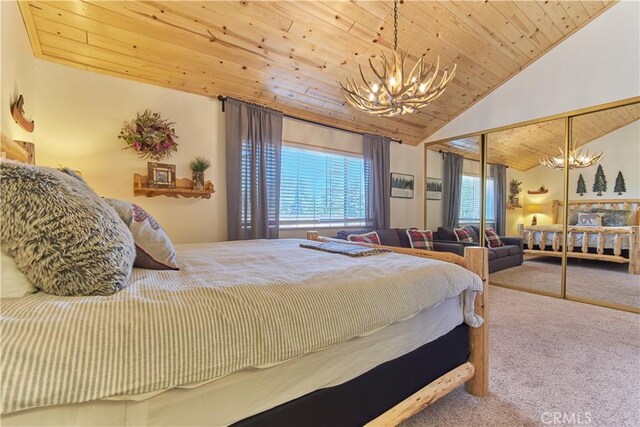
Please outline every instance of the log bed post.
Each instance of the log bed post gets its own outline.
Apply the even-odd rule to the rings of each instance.
[[[473,364],[475,368],[475,374],[465,385],[466,391],[475,396],[483,397],[488,395],[489,375],[489,366],[488,362],[489,356],[488,337],[489,333],[488,326],[488,309],[487,311],[489,284],[488,279],[489,275],[488,270],[488,249],[481,247],[465,247],[465,267],[480,277],[483,283],[483,293],[476,294],[475,307],[475,312],[484,318],[484,324],[478,328],[469,328],[470,355],[469,362]]]
[[[630,226],[629,239],[629,274],[640,275],[640,225]]]

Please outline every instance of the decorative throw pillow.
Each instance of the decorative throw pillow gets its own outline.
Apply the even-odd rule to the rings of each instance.
[[[11,256],[2,251],[0,252],[1,264],[0,298],[20,298],[34,293],[38,290],[20,270],[19,270]]]
[[[601,213],[603,214],[602,219],[602,226],[627,226],[631,225],[631,218],[632,210],[622,210],[609,209],[597,208],[592,210],[592,212]]]
[[[174,247],[166,233],[156,220],[142,208],[135,204],[125,201],[114,199],[106,199],[109,204],[114,208],[122,220],[129,228],[133,236],[136,248],[136,256],[134,264],[135,267],[157,270],[179,270]]]
[[[362,234],[352,234],[347,236],[347,240],[351,242],[366,243],[381,245],[380,240],[377,232],[373,231],[368,233]]]
[[[497,247],[506,246],[505,245],[501,240],[497,233],[496,233],[494,229],[489,227],[485,229],[485,236],[487,240],[487,243],[488,247],[493,248]]]
[[[590,212],[592,213],[578,212],[578,220],[577,225],[582,227],[595,226],[602,226],[602,218],[604,214],[602,213]]]
[[[570,209],[569,213],[568,224],[569,225],[577,225],[578,219],[578,213],[581,212],[585,212],[585,210],[575,209]]]
[[[407,233],[412,248],[417,249],[434,250],[433,243],[433,234],[431,230],[427,230],[407,229]]]
[[[455,234],[458,242],[468,242],[470,243],[474,241],[473,238],[473,231],[474,230],[469,227],[465,226],[461,228],[455,228],[454,231]]]
[[[110,295],[125,287],[129,280],[135,256],[135,246],[131,233],[113,209],[82,181],[54,169],[3,160],[0,164],[1,193],[0,216],[0,234],[3,250],[13,257],[17,266],[35,286],[48,293],[65,296],[78,295]]]

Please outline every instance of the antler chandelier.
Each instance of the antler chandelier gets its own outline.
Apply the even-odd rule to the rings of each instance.
[[[426,106],[440,96],[454,76],[457,65],[454,64],[453,70],[449,73],[445,69],[439,82],[435,84],[437,76],[440,70],[440,60],[438,55],[435,61],[435,69],[431,74],[434,64],[433,62],[426,70],[422,55],[409,74],[405,76],[405,63],[409,52],[399,53],[397,39],[398,17],[398,0],[394,0],[394,46],[392,62],[390,65],[383,51],[381,61],[383,69],[380,73],[369,58],[369,65],[378,81],[371,83],[366,79],[360,65],[359,69],[363,85],[359,85],[352,79],[346,79],[346,85],[341,84],[344,96],[349,103],[358,110],[378,116],[396,116],[408,113],[413,113]]]
[[[597,152],[591,153],[587,151],[583,153],[582,149],[575,148],[572,140],[569,148],[568,163],[569,169],[574,169],[585,168],[597,164],[604,158],[604,154],[601,152]],[[564,154],[563,150],[559,148],[560,156],[554,157],[546,157],[539,159],[539,163],[552,169],[561,170],[565,168]]]

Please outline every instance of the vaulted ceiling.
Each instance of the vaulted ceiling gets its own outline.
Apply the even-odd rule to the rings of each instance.
[[[615,2],[607,1],[405,1],[399,8],[399,45],[413,53],[412,59],[426,51],[428,63],[439,53],[444,68],[458,63],[457,75],[444,95],[420,113],[396,118],[377,118],[358,112],[345,103],[338,84],[347,77],[357,77],[358,65],[365,66],[370,58],[376,61],[381,51],[390,52],[393,41],[393,1],[352,0],[327,2],[315,1],[113,1],[21,1],[20,5],[34,53],[40,58],[88,70],[208,96],[231,96],[279,108],[287,114],[359,131],[377,132],[416,145],[518,72],[567,36],[586,24]]]

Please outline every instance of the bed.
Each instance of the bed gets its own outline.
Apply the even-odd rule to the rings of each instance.
[[[629,226],[586,226],[569,225],[567,231],[567,256],[571,258],[577,258],[629,264],[629,274],[640,274],[640,199],[605,199],[601,200],[586,200],[568,201],[570,211],[587,211],[593,209],[619,211],[623,210],[631,212]],[[552,206],[552,218],[553,224],[545,225],[526,226],[522,224],[518,224],[518,236],[522,238],[525,244],[524,254],[562,257],[562,231],[561,216],[563,209],[563,203],[554,199]]]
[[[181,271],[154,271],[135,268],[128,287],[111,296],[60,297],[39,292],[22,298],[1,301],[0,330],[2,334],[2,425],[239,425],[395,425],[464,383],[469,393],[483,397],[488,393],[487,258],[486,248],[468,248],[464,256],[398,248],[380,255],[354,258],[300,247],[304,240],[281,239],[178,246]],[[311,231],[307,238],[316,241],[328,240]]]

